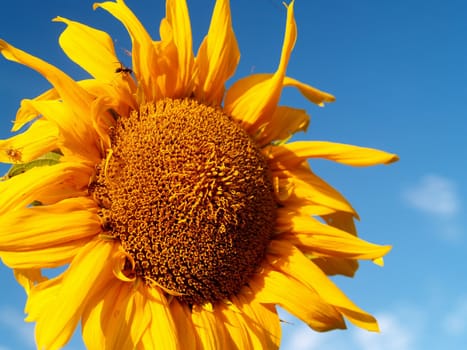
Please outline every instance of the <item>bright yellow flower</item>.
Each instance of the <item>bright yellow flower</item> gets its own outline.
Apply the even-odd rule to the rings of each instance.
[[[2,41],[0,47],[3,56],[40,72],[54,87],[35,99],[22,100],[13,129],[28,128],[22,133],[0,142],[0,161],[15,165],[0,183],[0,256],[27,291],[27,321],[36,322],[36,340],[39,349],[57,349],[67,343],[80,320],[84,341],[88,349],[278,349],[282,330],[275,306],[279,305],[318,331],[345,328],[344,318],[362,328],[377,331],[376,320],[349,300],[326,276],[338,274],[353,276],[360,258],[380,263],[391,247],[372,244],[357,238],[354,223],[357,214],[344,197],[309,169],[308,158],[322,158],[349,165],[360,166],[392,163],[398,157],[378,150],[320,141],[285,142],[294,133],[307,128],[309,118],[305,111],[278,105],[283,87],[292,86],[317,105],[333,101],[333,96],[286,76],[286,69],[296,38],[293,1],[286,7],[287,19],[281,57],[276,73],[252,75],[238,80],[225,92],[225,82],[234,74],[240,55],[232,28],[228,0],[217,0],[208,34],[194,56],[189,16],[185,0],[167,0],[167,14],[160,24],[160,41],[153,41],[139,21],[122,0],[94,5],[111,13],[126,26],[132,41],[132,69],[119,65],[111,39],[106,33],[58,16],[55,20],[67,24],[59,43],[68,56],[93,76],[91,80],[75,81],[55,67]],[[65,266],[56,278],[42,277],[41,269]]]

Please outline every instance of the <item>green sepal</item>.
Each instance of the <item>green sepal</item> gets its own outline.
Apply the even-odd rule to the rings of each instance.
[[[31,169],[36,167],[49,166],[59,163],[60,161],[61,154],[56,151],[52,151],[47,153],[36,159],[26,163],[14,164],[3,177],[3,181],[8,179],[21,174]]]

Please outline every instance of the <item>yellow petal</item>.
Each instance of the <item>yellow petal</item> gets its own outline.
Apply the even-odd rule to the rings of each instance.
[[[276,310],[275,305],[269,304],[263,304],[259,303],[254,294],[248,287],[244,287],[241,292],[236,296],[232,297],[232,301],[241,312],[241,315],[238,315],[247,325],[249,329],[251,341],[253,345],[250,349],[278,349],[281,341],[281,329],[279,317]]]
[[[329,206],[325,206],[319,203],[314,203],[313,201],[309,201],[298,198],[294,195],[289,196],[286,201],[279,201],[283,204],[287,206],[287,208],[301,215],[316,215],[318,216],[322,215],[326,215],[335,212],[335,209],[333,209]]]
[[[130,109],[138,109],[138,105],[134,95],[136,94],[136,87],[130,84],[124,85],[115,83],[119,79],[114,79],[109,85],[93,79],[88,79],[77,82],[82,87],[97,99],[101,99],[105,98],[108,102],[108,108],[112,109],[120,115],[129,115]]]
[[[196,59],[196,63],[198,70],[198,80],[195,92],[196,98],[209,105],[220,105],[224,95],[225,87],[225,82],[234,74],[240,58],[240,54],[236,38],[232,27],[230,6],[228,0],[218,0],[215,5],[208,33],[204,39],[198,51]]]
[[[225,328],[222,322],[219,322],[221,318],[220,314],[213,308],[211,304],[207,304],[202,306],[197,305],[193,305],[192,312],[192,320],[197,334],[199,338],[198,348],[201,349],[211,350],[224,349],[227,347]]]
[[[186,349],[188,350],[197,348],[197,338],[192,320],[191,319],[191,311],[186,303],[179,302],[177,298],[173,298],[170,302],[170,309],[179,335],[180,349]]]
[[[313,329],[317,331],[325,331],[333,329],[342,329],[346,328],[344,321],[339,312],[316,293],[313,288],[309,288],[300,281],[290,276],[265,266],[263,273],[264,278],[253,278],[249,283],[255,294],[255,299],[262,303],[266,303],[277,304],[306,323]]]
[[[137,109],[137,103],[134,95],[136,91],[136,87],[132,79],[123,79],[120,74],[119,78],[114,78],[111,83],[106,83],[93,79],[82,80],[78,82],[79,86],[86,90],[94,99],[90,106],[93,127],[100,138],[99,143],[101,149],[108,149],[109,145],[109,129],[115,125],[115,120],[114,115],[128,115],[131,109]],[[18,113],[21,123],[39,115],[47,116],[60,127],[62,136],[62,143],[60,146],[64,154],[75,154],[77,142],[70,142],[69,138],[77,138],[73,133],[73,121],[68,118],[69,114],[57,96],[51,99],[46,99],[40,96],[32,100],[23,99],[20,109]],[[63,126],[61,125],[60,121],[64,121]],[[113,115],[108,111],[112,109]],[[78,148],[82,148],[80,143]],[[51,93],[49,97],[54,96]]]
[[[367,148],[344,144],[321,141],[299,141],[277,146],[272,146],[269,150],[269,155],[273,169],[288,169],[298,165],[308,158],[323,158],[347,165],[358,166],[368,166],[382,164],[389,164],[398,160],[396,155],[375,149]]]
[[[107,324],[105,317],[113,316],[103,310],[106,306],[108,311],[108,305],[116,306],[116,314],[117,316],[122,313],[121,309],[121,305],[117,305],[115,302],[115,298],[117,298],[117,293],[121,283],[117,282],[109,285],[107,289],[103,290],[101,294],[97,292],[92,304],[86,305],[83,311],[82,322],[82,338],[87,350],[93,350],[106,349],[106,334],[104,329]],[[108,321],[112,324],[112,319]],[[109,342],[113,341],[109,338]],[[99,300],[96,299],[100,296]]]
[[[134,293],[132,284],[118,282],[116,281],[91,298],[83,311],[82,332],[83,336],[83,340],[88,350],[115,349],[134,349],[136,343],[132,341],[131,332],[131,328],[135,326],[133,318],[130,317],[131,299]]]
[[[275,268],[292,277],[300,281],[305,285],[315,290],[322,299],[330,305],[332,305],[336,308],[351,322],[357,326],[372,331],[379,331],[375,318],[358,307],[349,299],[345,295],[339,288],[334,285],[331,281],[313,262],[308,259],[295,247],[291,243],[284,241],[273,240],[269,247],[269,251],[277,256],[267,255],[268,259]]]
[[[324,106],[324,101],[329,103],[335,101],[335,97],[328,93],[320,90],[289,77],[285,77],[283,82],[284,86],[291,86],[297,88],[300,92],[305,97],[312,102],[320,106]]]
[[[70,262],[83,246],[89,242],[92,237],[70,241],[56,245],[46,245],[41,248],[30,246],[27,250],[19,251],[0,251],[0,256],[4,264],[12,268],[29,269],[38,267],[45,268],[52,268],[60,266]]]
[[[63,274],[51,279],[46,279],[35,285],[31,288],[29,293],[27,302],[25,308],[25,312],[28,316],[24,320],[28,322],[33,322],[40,318],[43,314],[48,312],[47,308],[51,306],[59,292],[61,285],[63,281]]]
[[[88,198],[70,198],[52,205],[27,208],[14,211],[0,217],[0,251],[27,251],[37,249],[43,249],[52,246],[97,235],[101,230],[101,222],[97,214],[97,206],[93,200]]]
[[[256,142],[260,145],[265,145],[274,141],[285,140],[291,137],[295,133],[299,131],[306,131],[309,124],[309,117],[305,110],[282,106],[278,106],[274,112],[270,120],[264,125],[260,127],[258,134],[255,138]]]
[[[19,208],[23,208],[30,204],[36,200],[44,204],[51,204],[63,199],[73,197],[78,197],[86,194],[87,187],[91,175],[92,169],[86,165],[71,162],[69,163],[65,162],[51,166],[37,167],[29,170],[25,173],[12,177],[6,181],[0,182],[0,214],[5,215],[11,211]]]
[[[379,266],[383,267],[384,265],[384,261],[383,257],[381,257],[373,259],[373,263]]]
[[[323,215],[322,217],[326,222],[329,225],[337,228],[357,236],[357,233],[353,215],[349,213],[345,212],[336,212],[328,215]]]
[[[313,258],[313,262],[328,276],[341,275],[349,277],[353,277],[358,269],[359,265],[358,261],[354,260],[341,258],[321,257]]]
[[[321,257],[313,259],[313,261],[322,271],[328,275],[342,275],[350,277],[353,277],[359,266],[358,261],[349,259],[332,257]],[[353,235],[357,236],[356,226],[355,228],[354,218],[351,214],[343,212],[335,212],[321,216],[327,224],[347,232]],[[381,257],[376,259],[382,259]],[[374,258],[372,262],[375,262]]]
[[[277,70],[270,78],[263,80],[257,77],[253,78],[249,77],[238,81],[228,90],[225,100],[224,109],[230,115],[241,124],[241,126],[251,134],[270,119],[274,112],[278,103],[282,91],[283,83],[289,59],[296,40],[296,25],[294,17],[294,0],[287,7],[287,12],[286,27],[280,62]],[[252,79],[256,80],[253,83]]]
[[[278,228],[280,232],[287,231],[279,236],[281,239],[285,239],[300,247],[301,250],[306,253],[316,254],[320,256],[338,257],[356,259],[375,259],[387,254],[391,248],[390,246],[381,246],[367,242],[351,234],[328,225],[322,223],[316,219],[311,217],[297,215],[293,213],[288,214],[279,208]]]
[[[135,289],[131,299],[129,303],[130,316],[132,320],[129,324],[130,326],[131,338],[134,344],[139,344],[145,331],[150,327],[152,317],[150,308],[146,307],[147,297],[144,290],[148,287],[143,283],[138,280],[134,287]],[[137,349],[142,348],[139,346],[134,347]]]
[[[28,129],[22,133],[5,140],[0,140],[0,162],[11,163],[22,163],[29,162],[48,152],[58,148],[57,141],[58,135],[58,131],[54,124],[43,119],[39,119],[32,124]]]
[[[81,117],[78,119],[74,114],[70,106],[58,100],[50,101],[23,100],[21,105],[29,105],[28,109],[34,109],[46,119],[53,123],[59,131],[58,141],[57,143],[60,147],[61,151],[66,155],[80,155],[85,159],[96,164],[101,159],[97,136],[95,133],[94,127],[92,127],[92,137],[88,129],[83,129],[83,125],[78,121],[85,119]],[[87,116],[91,114],[91,110],[88,114],[84,114]],[[88,107],[93,104],[89,102]]]
[[[226,97],[225,103],[228,111],[230,105],[235,105],[235,100],[242,98],[242,95],[255,92],[257,88],[266,83],[274,78],[274,74],[254,74],[239,80],[232,85],[228,91]],[[331,94],[321,91],[311,86],[298,81],[289,77],[285,76],[283,80],[282,87],[296,87],[302,95],[311,101],[323,107],[324,102],[332,102],[336,99]],[[252,128],[252,132],[255,136],[263,130],[269,121],[266,118],[262,125],[260,125],[256,128]],[[279,105],[277,108],[281,108]],[[275,118],[273,114],[272,118]]]
[[[339,192],[310,170],[309,166],[305,163],[298,167],[290,169],[276,170],[272,172],[278,187],[278,191],[281,193],[286,189],[286,193],[279,198],[282,203],[290,209],[305,213],[309,215],[320,215],[329,214],[335,212],[345,212],[358,218],[357,214],[351,205]],[[311,211],[307,212],[306,206],[313,205],[322,206],[321,210]]]
[[[194,61],[192,43],[192,37],[190,20],[187,6],[185,0],[166,0],[166,21],[171,30],[171,38],[177,50],[178,71],[176,72],[177,76],[171,77],[178,82],[176,90],[169,97],[175,98],[180,97],[187,97],[190,95],[192,88],[193,71]],[[167,80],[171,80],[170,76]]]
[[[20,285],[24,288],[27,295],[28,295],[35,284],[42,282],[48,279],[42,275],[41,269],[37,268],[14,268],[14,274],[15,278]]]
[[[126,28],[130,36],[132,43],[132,69],[147,101],[152,101],[161,96],[160,90],[155,82],[159,74],[156,54],[152,40],[144,27],[135,15],[126,5],[123,0],[118,0],[115,2],[106,2],[94,4],[93,8],[101,7],[110,13],[116,18],[121,21]]]
[[[135,82],[131,79],[126,79],[121,73],[109,83],[105,83],[94,79],[87,79],[76,82],[85,90],[95,98],[104,98],[109,101],[108,108],[113,110],[120,115],[128,115],[130,109],[137,109],[137,103],[135,98],[136,90]],[[20,108],[17,111],[16,119],[12,131],[17,131],[27,123],[40,115],[33,105],[26,99],[22,101]],[[55,89],[51,89],[33,99],[35,101],[58,101],[60,98]]]
[[[15,121],[12,130],[14,132],[20,130],[25,124],[38,117],[40,115],[34,107],[27,103],[23,105],[21,100],[21,105],[17,112]],[[56,100],[60,98],[56,90],[52,88],[33,99],[39,101]]]
[[[95,29],[83,24],[60,17],[56,17],[52,21],[65,23],[67,26],[60,36],[59,41],[60,45],[69,58],[74,62],[79,65],[95,78],[100,80],[107,81],[113,80],[116,76],[115,70],[119,67],[119,62],[115,52],[112,38],[105,32]]]
[[[99,285],[106,284],[113,277],[109,261],[115,247],[115,243],[96,240],[87,244],[75,258],[67,269],[61,276],[37,285],[32,289],[26,305],[27,321],[36,321],[36,340],[38,348],[59,349],[67,343],[74,331],[88,302],[99,289]]]
[[[92,101],[92,97],[71,78],[59,69],[29,54],[10,45],[4,41],[0,39],[0,52],[9,60],[23,64],[35,70],[44,76],[55,88],[63,101],[64,108],[68,113],[60,115],[64,120],[56,127],[63,128],[62,123],[68,122],[66,130],[69,136],[74,137],[71,141],[79,144],[81,148],[75,147],[74,151],[78,154],[84,155],[88,159],[94,160],[96,163],[100,158],[100,151],[95,143],[91,142],[97,138],[92,126],[93,124],[89,107]],[[33,102],[39,104],[39,100]],[[72,125],[73,129],[67,128]],[[41,101],[41,103],[46,103],[46,101]],[[49,113],[49,118],[53,117]]]
[[[193,71],[193,54],[190,52],[190,64],[186,67],[178,60],[186,61],[188,56],[182,53],[177,46],[176,39],[177,31],[167,17],[162,19],[160,26],[160,31],[161,41],[154,42],[154,46],[156,54],[156,62],[154,63],[157,68],[157,78],[155,82],[160,91],[160,97],[181,98],[191,96],[193,87],[194,80],[194,76],[188,76],[188,72]],[[172,11],[173,5],[167,3],[167,10],[168,16],[173,12],[178,12],[178,17],[182,17],[183,9],[179,9],[176,11]],[[186,43],[182,43],[182,50],[188,49]],[[186,8],[186,4],[180,1],[181,6]],[[189,23],[183,30],[189,29]],[[191,36],[189,40],[191,48]]]
[[[352,234],[356,236],[357,232],[355,226],[354,219],[351,214],[343,212],[336,212],[320,216],[325,220],[327,224]],[[348,276],[352,276],[358,267],[358,265],[354,262],[344,259],[338,258],[328,264],[330,266],[326,269],[323,269],[323,265],[320,265],[324,271],[328,274],[342,274]],[[384,266],[384,260],[382,256],[380,257],[376,257],[372,259],[373,263],[380,266]],[[315,263],[319,265],[320,261],[314,260]]]
[[[144,349],[180,349],[180,344],[178,338],[177,329],[166,299],[162,292],[156,288],[148,287],[144,288],[145,292],[146,305],[144,306],[150,310],[152,319],[148,327],[142,335],[141,342]]]
[[[174,98],[180,98],[184,97],[180,88],[181,84],[179,83],[178,76],[179,67],[178,60],[178,53],[174,41],[173,43],[172,31],[166,19],[162,19],[160,31],[163,39],[162,41],[154,42],[155,58],[153,65],[155,66],[154,71],[156,91],[157,93],[156,99],[165,97]]]
[[[215,306],[222,315],[223,319],[219,322],[223,322],[225,326],[226,332],[229,338],[228,343],[226,349],[230,349],[234,350],[239,349],[255,349],[251,338],[250,337],[250,330],[247,323],[242,316],[240,310],[233,304],[225,305],[227,304],[221,304]]]

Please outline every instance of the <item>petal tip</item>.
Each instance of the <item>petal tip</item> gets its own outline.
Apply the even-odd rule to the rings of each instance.
[[[0,39],[0,51],[4,50],[8,45],[7,42],[2,39]]]
[[[400,159],[398,155],[394,154],[390,154],[390,157],[385,164],[391,164],[396,162]]]
[[[320,106],[324,106],[324,103],[331,103],[336,101],[336,100],[335,96],[329,93],[325,92],[323,92],[323,99],[320,105]]]

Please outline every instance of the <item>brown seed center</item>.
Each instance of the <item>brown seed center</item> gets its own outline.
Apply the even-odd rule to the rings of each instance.
[[[189,304],[200,304],[222,300],[237,293],[255,271],[263,259],[274,228],[276,213],[276,204],[267,164],[259,149],[247,134],[220,110],[209,107],[189,99],[179,100],[164,99],[154,104],[143,105],[139,111],[133,111],[129,117],[120,117],[111,133],[112,150],[99,166],[96,179],[89,190],[101,207],[100,213],[105,219],[105,228],[109,234],[120,241],[124,249],[135,261],[134,273],[152,286],[153,281]]]

